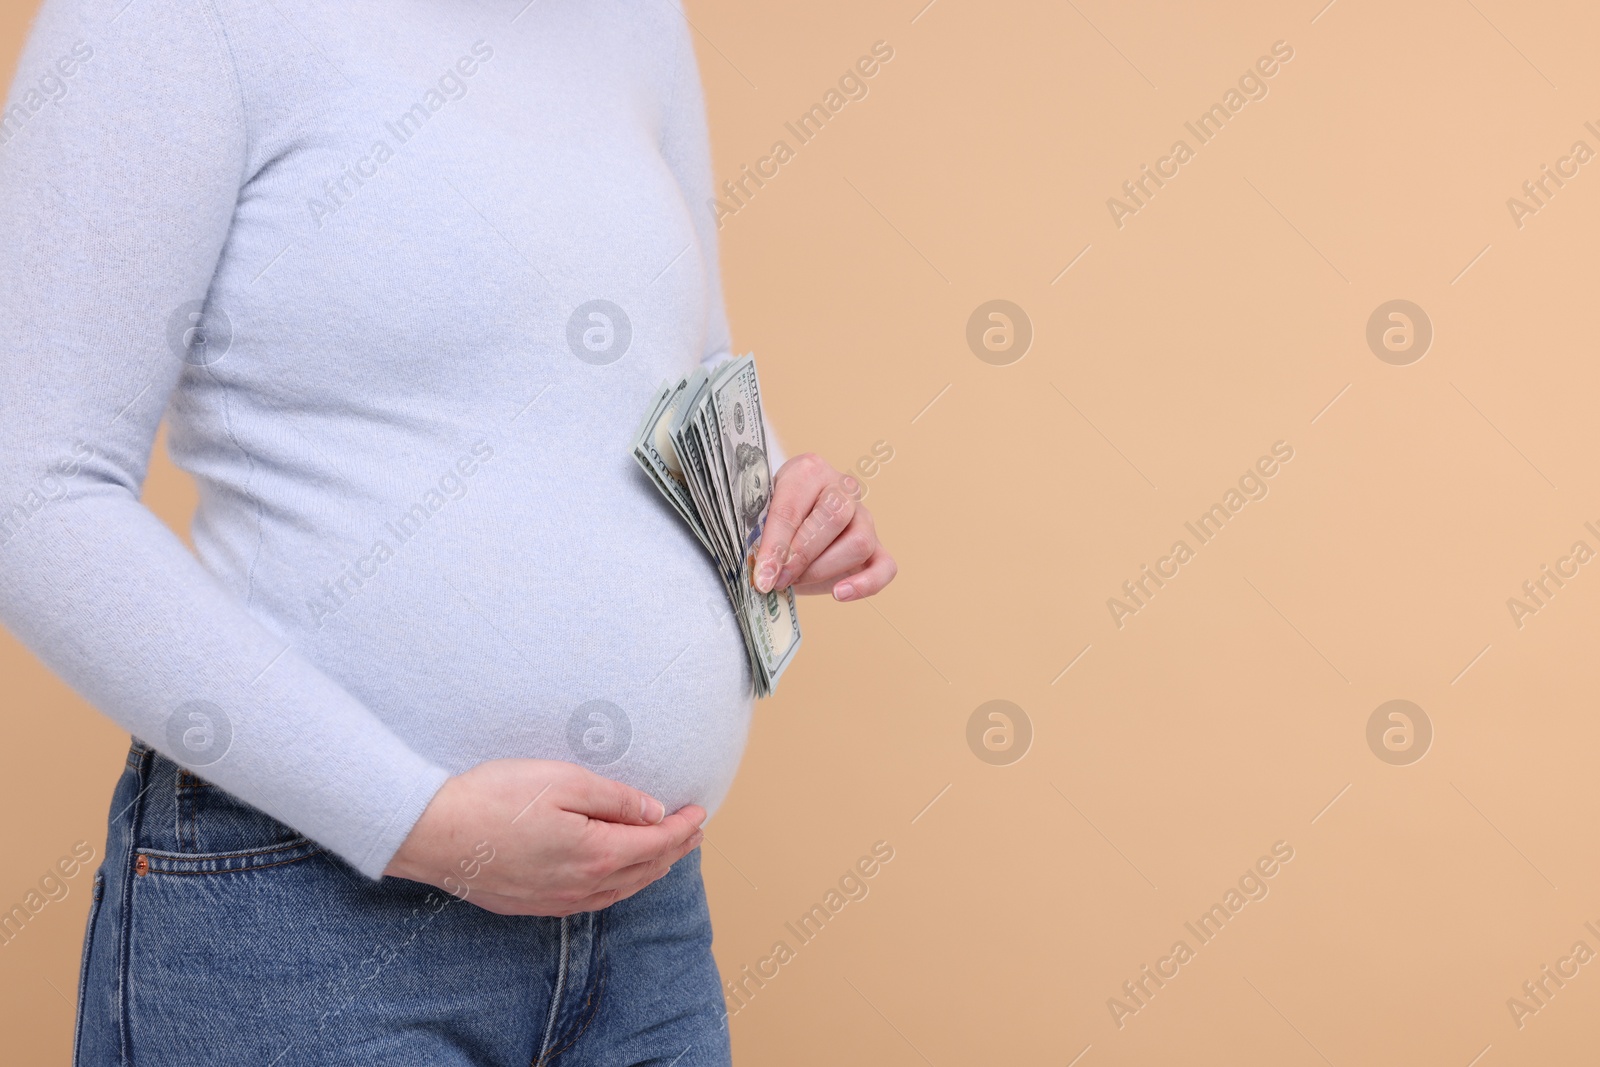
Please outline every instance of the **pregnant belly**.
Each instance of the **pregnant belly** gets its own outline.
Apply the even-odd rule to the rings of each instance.
[[[672,810],[692,801],[713,810],[730,786],[744,747],[751,710],[750,681],[741,635],[709,558],[662,502],[625,471],[610,479],[591,480],[581,492],[486,480],[414,526],[387,517],[402,505],[364,516],[361,535],[343,537],[331,553],[327,534],[281,532],[257,561],[251,604],[415,749],[455,774],[489,758],[528,757],[570,761],[648,792]]]

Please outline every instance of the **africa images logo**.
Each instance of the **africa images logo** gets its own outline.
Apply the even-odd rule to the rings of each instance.
[[[632,333],[631,321],[625,311],[611,300],[593,299],[577,307],[569,318],[566,331],[568,347],[579,360],[592,366],[604,366],[614,363],[625,355],[631,343]]]

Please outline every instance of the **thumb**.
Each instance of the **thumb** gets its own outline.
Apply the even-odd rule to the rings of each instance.
[[[657,825],[665,818],[666,812],[662,802],[636,789],[573,766],[578,775],[561,800],[561,806],[567,810],[603,821],[633,825]]]

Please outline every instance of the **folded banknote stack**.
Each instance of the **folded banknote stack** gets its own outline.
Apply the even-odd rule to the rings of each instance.
[[[802,639],[793,588],[760,593],[753,586],[753,565],[771,497],[771,477],[758,380],[753,356],[745,355],[708,370],[701,368],[676,384],[664,383],[635,436],[633,456],[713,557],[744,637],[757,696],[770,696]]]

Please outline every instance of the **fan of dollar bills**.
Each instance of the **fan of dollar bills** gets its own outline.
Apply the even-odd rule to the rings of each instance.
[[[761,594],[752,585],[755,551],[762,533],[771,495],[771,478],[757,374],[753,356],[747,355],[723,363],[709,371],[701,368],[675,385],[665,382],[635,437],[633,456],[714,558],[744,637],[757,696],[769,696],[802,640],[793,588]]]

